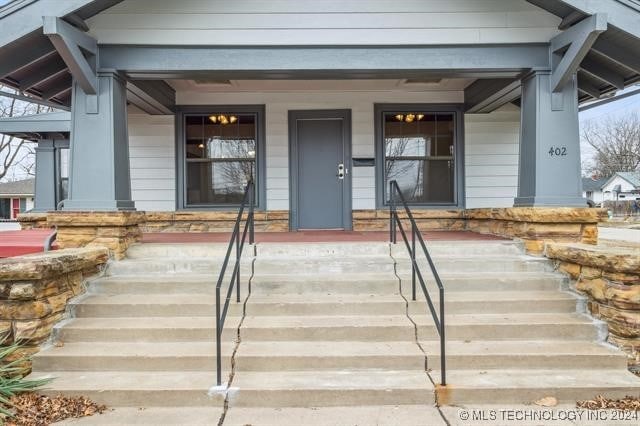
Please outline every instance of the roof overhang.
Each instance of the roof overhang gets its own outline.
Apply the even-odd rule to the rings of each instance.
[[[65,21],[62,25],[84,33],[88,29],[83,21],[124,0],[16,0],[0,8],[0,82],[33,98],[66,106],[70,105],[73,66],[69,67],[69,58],[72,54],[64,55],[64,46],[55,46],[43,32],[43,15]],[[636,0],[526,0],[531,3],[561,18],[560,30],[569,30],[589,17],[599,13],[607,16],[608,28],[574,60],[579,63],[577,71],[581,101],[601,98],[640,81],[640,15],[640,7]],[[168,87],[146,82],[136,87],[135,83],[130,89],[129,101],[146,109],[151,113],[169,113],[171,109],[171,92]],[[501,89],[506,94],[498,99],[491,99],[490,105],[496,105],[517,95],[507,80]],[[265,78],[292,78],[288,73],[264,73]],[[88,75],[87,70],[75,54],[77,64],[85,68],[83,74]],[[161,76],[156,73],[158,79],[171,78],[171,73]],[[366,73],[351,78],[369,78]],[[493,79],[500,77],[494,74],[482,77]],[[147,76],[146,81],[157,77]]]
[[[66,111],[62,112],[58,112],[24,116],[0,118],[0,134],[3,134],[31,141],[36,141],[42,139],[56,138],[65,139],[69,138],[70,129],[71,113]]]

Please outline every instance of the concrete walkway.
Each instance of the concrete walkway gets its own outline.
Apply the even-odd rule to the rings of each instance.
[[[614,425],[631,425],[640,423],[640,413],[605,410],[594,411],[578,408],[572,405],[561,405],[554,407],[543,407],[532,405],[476,405],[470,406],[436,408],[423,406],[348,407],[312,408],[259,408],[242,411],[243,416],[236,416],[231,411],[224,422],[224,426],[287,426],[310,425],[335,426],[365,426],[369,425],[384,426],[442,426],[446,425],[457,426],[500,425],[504,426],[571,425],[589,426]],[[121,407],[109,410],[103,414],[79,419],[71,419],[57,424],[82,426],[87,425],[105,426],[142,425],[162,425],[177,424],[193,426],[217,426],[220,408],[180,407],[160,407],[144,408]]]
[[[616,227],[598,227],[599,235],[599,240],[609,240],[629,242],[640,244],[640,229],[635,229]]]

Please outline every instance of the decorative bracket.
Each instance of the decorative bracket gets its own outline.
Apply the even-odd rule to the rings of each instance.
[[[96,57],[98,52],[97,41],[90,36],[57,17],[51,16],[43,16],[43,31],[48,37],[68,67],[73,77],[85,93],[89,95],[97,95],[98,91],[98,81],[96,71]],[[85,56],[83,51],[87,53],[89,57]]]
[[[596,40],[599,35],[607,29],[607,14],[596,13],[551,39],[550,44],[550,52],[552,61],[553,69],[550,81],[553,93],[558,93],[562,91],[565,86],[574,76],[580,64]]]

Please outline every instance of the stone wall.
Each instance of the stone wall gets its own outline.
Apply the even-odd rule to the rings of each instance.
[[[444,210],[414,209],[412,213],[420,231],[450,231],[465,230],[466,226],[466,222],[464,218],[465,214],[465,210]],[[389,209],[382,210],[357,210],[353,211],[353,229],[356,231],[389,231]],[[410,224],[406,218],[407,216],[403,209],[399,208],[397,209],[405,230],[410,231]]]
[[[238,213],[231,211],[189,211],[187,212],[146,212],[146,222],[141,225],[143,232],[220,232],[231,231]],[[464,210],[415,210],[413,214],[421,230],[425,231],[434,230],[465,230]],[[389,231],[389,210],[353,210],[353,230],[358,231]],[[260,232],[285,232],[289,230],[289,212],[285,210],[278,211],[255,211],[255,231]],[[400,217],[407,217],[404,213],[400,211]]]
[[[31,355],[38,351],[38,347],[49,338],[54,325],[63,318],[68,300],[84,292],[84,285],[87,278],[100,272],[109,257],[107,248],[84,248],[60,250],[39,254],[0,259],[0,335],[6,336],[4,344],[20,341],[26,346],[17,355]]]
[[[21,229],[26,230],[37,228],[48,228],[52,227],[48,224],[47,219],[48,213],[44,212],[38,213],[22,213],[18,215],[17,220],[20,223]]]
[[[594,246],[582,244],[546,244],[545,255],[555,261],[558,269],[574,279],[575,289],[589,297],[588,307],[592,315],[606,322],[609,330],[608,341],[624,350],[628,355],[630,369],[640,372],[640,248],[600,246]]]
[[[605,210],[584,208],[497,208],[491,209],[450,210],[438,209],[414,209],[412,212],[421,231],[452,231],[467,230],[523,240],[528,251],[534,254],[542,254],[545,242],[578,242],[590,244],[597,244],[597,224],[607,216]],[[238,211],[119,212],[75,212],[59,211],[46,214],[29,214],[19,217],[23,228],[38,226],[58,226],[58,243],[62,248],[92,245],[103,245],[109,248],[116,259],[121,259],[130,244],[139,240],[142,232],[231,232]],[[353,210],[353,230],[358,231],[389,231],[389,213],[388,209],[374,210]],[[255,212],[255,231],[260,232],[285,232],[289,230],[289,212],[285,210]],[[405,217],[404,210],[398,209],[401,217]],[[409,223],[404,219],[407,231]]]
[[[66,248],[100,246],[108,248],[112,257],[116,259],[123,258],[128,248],[132,243],[140,241],[142,234],[140,224],[144,223],[145,217],[144,212],[130,211],[112,211],[106,212],[102,211],[84,212],[60,211],[48,213],[47,220],[49,226],[57,226],[57,245],[62,249]]]
[[[145,221],[141,226],[142,232],[229,232],[233,229],[238,213],[237,211],[180,211],[176,212],[146,212],[145,217]],[[254,211],[255,229],[256,232],[285,232],[289,230],[289,225],[288,221],[289,215],[289,211]]]
[[[515,208],[485,209],[471,209],[465,211],[467,229],[472,231],[497,235],[509,238],[515,238],[523,240],[527,251],[534,254],[543,254],[545,242],[575,242],[589,244],[597,244],[598,231],[597,224],[606,219],[606,211],[601,209],[579,208],[513,207]]]

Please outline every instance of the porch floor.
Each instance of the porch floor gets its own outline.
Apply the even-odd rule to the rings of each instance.
[[[349,241],[354,242],[365,241],[388,241],[389,233],[385,231],[363,231],[315,230],[313,231],[283,232],[256,232],[255,236],[256,242],[332,242]],[[232,233],[226,232],[218,233],[144,233],[142,242],[147,243],[192,243],[215,242],[228,242]],[[471,241],[494,240],[506,240],[502,237],[467,231],[430,231],[421,233],[426,241]],[[398,232],[398,242],[402,238]]]
[[[43,252],[44,250],[45,241],[53,231],[50,229],[33,229],[31,230],[7,231],[0,232],[0,258],[10,257],[36,253]],[[58,248],[54,241],[53,249]]]

